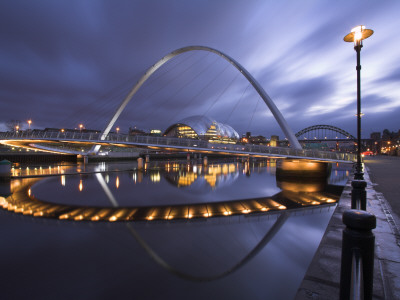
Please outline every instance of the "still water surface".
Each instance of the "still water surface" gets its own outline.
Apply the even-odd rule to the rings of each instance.
[[[158,162],[148,165],[145,171],[138,171],[133,164],[95,164],[85,167],[87,172],[98,171],[102,173],[69,175],[67,170],[59,176],[39,178],[29,189],[32,197],[44,202],[65,207],[133,208],[143,212],[136,218],[134,213],[131,221],[111,222],[75,221],[60,219],[61,213],[52,218],[38,218],[2,210],[0,216],[3,243],[0,251],[2,293],[9,298],[58,299],[292,299],[316,250],[335,207],[331,200],[336,201],[346,181],[349,168],[345,165],[328,165],[324,179],[312,177],[295,181],[292,170],[282,173],[282,166],[274,160],[249,163],[236,162],[212,163],[207,167],[196,163]],[[191,216],[186,212],[200,206],[216,214]],[[25,184],[21,178],[10,181],[10,192],[17,198],[15,191]],[[3,200],[8,201],[13,195],[4,195]],[[239,202],[243,210],[234,210]],[[169,214],[174,218],[163,218]],[[263,206],[269,210],[260,211]],[[223,213],[231,210],[231,215]],[[78,166],[69,166],[75,170]]]

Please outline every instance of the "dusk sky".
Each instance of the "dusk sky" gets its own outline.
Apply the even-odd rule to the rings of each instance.
[[[165,55],[178,48],[193,45],[207,46],[222,51],[236,60],[261,84],[280,110],[294,132],[313,125],[322,124],[337,126],[356,136],[356,54],[351,43],[344,42],[343,37],[355,26],[362,24],[375,31],[365,42],[361,52],[362,135],[368,138],[371,132],[385,130],[396,131],[400,129],[400,39],[396,28],[400,25],[400,1],[326,1],[218,0],[144,1],[102,0],[35,1],[1,0],[0,5],[0,131],[7,130],[5,124],[11,120],[20,120],[23,127],[27,128],[27,120],[32,119],[32,128],[75,128],[81,123],[88,129],[103,129],[122,100],[147,69]],[[249,130],[255,135],[283,134],[266,105],[245,79],[234,67],[217,55],[203,51],[194,51],[177,56],[159,69],[143,86],[128,105],[116,124],[125,133],[130,126],[148,130],[155,128],[164,130],[170,125],[190,115],[205,115],[220,122],[229,124],[241,134]]]

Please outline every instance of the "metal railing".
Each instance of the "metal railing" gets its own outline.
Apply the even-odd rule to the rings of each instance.
[[[21,140],[21,139],[67,141],[98,142],[111,142],[125,144],[129,144],[141,146],[158,146],[167,148],[172,147],[186,149],[190,149],[207,150],[215,152],[244,153],[253,154],[285,156],[301,157],[306,158],[316,158],[324,160],[347,161],[356,161],[356,154],[332,152],[280,147],[271,147],[262,145],[238,144],[231,144],[211,143],[204,140],[167,137],[141,136],[131,136],[123,134],[119,134],[111,133],[103,138],[101,133],[74,132],[63,132],[35,130],[30,131],[8,132],[0,132],[0,140],[16,139]]]

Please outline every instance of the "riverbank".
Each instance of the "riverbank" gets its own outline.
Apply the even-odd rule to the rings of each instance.
[[[370,164],[367,159],[365,171],[365,180],[367,183],[367,210],[375,215],[377,219],[377,227],[373,231],[375,238],[375,253],[374,276],[373,299],[400,299],[400,239],[397,220],[397,216],[393,212],[390,203],[385,199],[384,194],[391,194],[390,191],[399,188],[396,185],[384,187],[383,183],[384,179],[381,177],[380,192],[376,191],[376,183],[371,180],[376,174],[369,169]],[[334,214],[329,224],[319,247],[299,288],[295,299],[339,299],[339,287],[340,277],[342,232],[344,228],[342,221],[342,215],[344,211],[350,209],[351,203],[351,179],[347,183]],[[379,164],[378,160],[386,158],[375,157],[374,160]],[[395,162],[400,164],[400,158]],[[397,176],[393,174],[389,176]]]

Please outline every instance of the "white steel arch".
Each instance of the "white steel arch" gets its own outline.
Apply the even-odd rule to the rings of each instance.
[[[105,128],[102,133],[101,139],[104,140],[120,115],[126,106],[135,94],[148,78],[158,69],[164,64],[174,57],[180,54],[191,51],[196,51],[196,50],[212,52],[220,56],[233,65],[236,69],[240,71],[245,78],[249,81],[264,101],[272,113],[286,137],[289,141],[292,148],[298,149],[302,149],[302,148],[296,137],[281,113],[272,100],[261,86],[245,68],[232,58],[222,52],[212,48],[204,46],[188,46],[186,47],[180,48],[171,52],[162,58],[149,68],[143,76],[142,76],[122,102]],[[92,152],[97,153],[100,148],[100,145],[96,145],[91,151]]]

